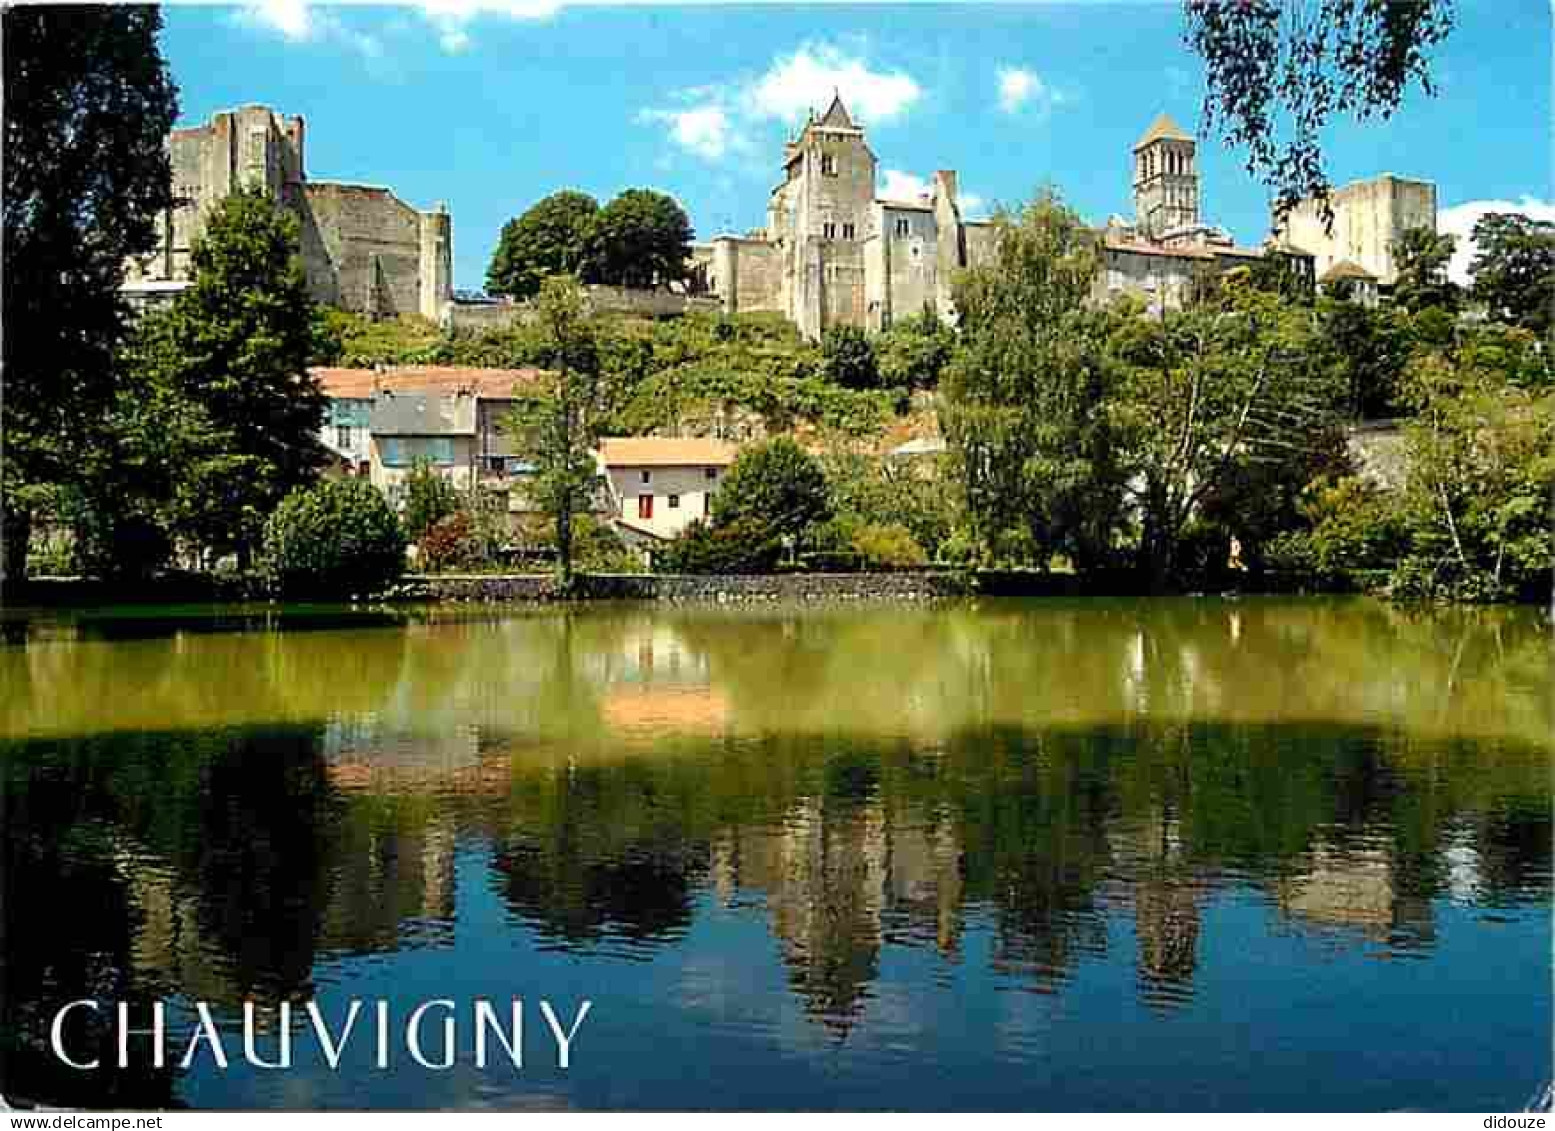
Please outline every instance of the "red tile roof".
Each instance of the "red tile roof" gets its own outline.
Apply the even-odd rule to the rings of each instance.
[[[544,376],[544,371],[532,368],[506,369],[448,366],[390,366],[380,370],[359,368],[314,367],[309,370],[316,378],[326,396],[337,399],[370,399],[378,391],[450,394],[464,390],[484,399],[506,399],[512,397],[515,386],[533,382]]]

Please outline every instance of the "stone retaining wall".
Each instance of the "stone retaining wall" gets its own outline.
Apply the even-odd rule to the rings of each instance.
[[[741,575],[704,576],[688,575],[580,575],[575,596],[584,599],[656,600],[671,602],[736,602],[870,600],[919,600],[963,595],[971,591],[968,576],[954,572],[919,571],[894,573]],[[407,577],[397,594],[405,598],[481,602],[514,601],[546,601],[559,599],[554,578],[547,575],[442,575]]]

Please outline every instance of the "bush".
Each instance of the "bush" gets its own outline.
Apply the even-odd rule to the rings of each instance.
[[[878,386],[880,377],[873,346],[860,328],[849,326],[834,326],[826,329],[822,339],[822,350],[825,360],[826,376],[835,383],[851,389],[871,389]]]
[[[770,572],[776,565],[782,553],[781,537],[772,526],[757,519],[739,518],[726,525],[710,526],[700,521],[694,522],[686,528],[657,555],[655,565],[657,572],[695,574],[737,574]]]
[[[380,492],[363,478],[328,479],[290,493],[269,517],[264,530],[262,569],[273,588],[285,596],[334,597],[378,592],[398,579],[404,570],[406,541],[400,523]]]
[[[405,479],[406,499],[404,522],[406,535],[411,541],[419,543],[436,525],[459,509],[459,495],[453,484],[423,459],[417,459]]]
[[[856,531],[852,540],[853,548],[863,559],[868,568],[885,569],[920,567],[927,564],[928,557],[909,530],[901,524],[865,525]]]
[[[773,535],[802,539],[811,527],[828,519],[830,512],[825,475],[818,461],[785,435],[745,449],[736,459],[709,503],[714,527],[722,527],[747,519],[771,528]]]
[[[457,511],[439,519],[420,539],[418,565],[423,570],[437,572],[475,564],[483,557],[475,541],[473,524],[467,512]]]

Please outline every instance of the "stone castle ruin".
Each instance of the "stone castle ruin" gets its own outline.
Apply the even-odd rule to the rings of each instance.
[[[811,339],[835,324],[877,332],[926,309],[953,321],[952,284],[957,271],[989,260],[996,252],[996,227],[961,215],[955,171],[936,171],[930,192],[910,201],[876,196],[877,159],[859,126],[836,94],[823,116],[812,114],[783,148],[782,179],[769,194],[765,226],[743,236],[724,234],[693,246],[689,286],[675,292],[589,288],[594,307],[662,317],[702,308],[783,314]],[[452,224],[446,205],[423,213],[381,187],[307,179],[303,119],[282,117],[263,105],[215,114],[204,126],[173,131],[168,140],[177,205],[164,216],[159,247],[128,264],[126,296],[145,305],[178,290],[190,279],[190,250],[216,203],[242,184],[258,184],[300,220],[302,258],[311,295],[319,302],[376,317],[418,314],[449,327],[479,329],[525,316],[521,305],[459,303],[451,290]],[[1162,112],[1131,147],[1132,221],[1113,216],[1097,233],[1101,262],[1093,296],[1097,303],[1132,294],[1154,312],[1182,306],[1201,276],[1273,255],[1312,282],[1365,276],[1371,286],[1391,287],[1397,275],[1391,247],[1409,226],[1435,227],[1435,185],[1386,174],[1333,191],[1331,229],[1318,201],[1304,201],[1274,227],[1274,235],[1259,247],[1239,247],[1227,233],[1203,220],[1195,139]]]
[[[452,224],[446,205],[425,213],[405,203],[387,188],[308,179],[305,164],[305,127],[302,117],[283,118],[265,106],[254,105],[216,114],[205,126],[174,130],[168,138],[176,205],[164,215],[157,249],[128,264],[126,291],[132,298],[170,292],[191,278],[190,253],[215,205],[242,185],[258,185],[299,219],[301,254],[310,292],[316,301],[376,317],[415,314],[441,320],[452,301]]]
[[[936,172],[931,195],[910,202],[876,197],[876,156],[837,95],[823,116],[810,116],[797,136],[785,144],[782,180],[770,193],[765,227],[745,236],[722,235],[693,248],[693,286],[720,296],[727,312],[765,311],[785,314],[808,337],[818,337],[826,326],[842,324],[878,331],[897,319],[930,308],[945,317],[952,317],[950,285],[953,273],[993,253],[993,227],[963,219],[957,201],[957,177],[953,171]]]

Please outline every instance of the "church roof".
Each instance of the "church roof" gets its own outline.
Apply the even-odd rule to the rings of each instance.
[[[1169,140],[1192,141],[1192,137],[1182,130],[1165,112],[1160,112],[1136,143],[1133,149],[1138,150],[1154,142],[1164,139]]]
[[[840,92],[834,91],[834,97],[829,107],[818,123],[822,128],[858,129],[849,115],[840,97]]]

